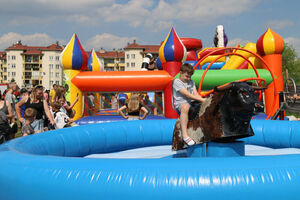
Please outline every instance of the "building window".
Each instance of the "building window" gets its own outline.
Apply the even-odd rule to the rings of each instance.
[[[49,60],[52,61],[53,60],[53,56],[49,56]]]
[[[10,72],[8,72],[8,77],[10,77]]]
[[[15,77],[16,76],[16,72],[12,72],[12,77]]]
[[[54,83],[54,81],[52,79],[50,82],[51,87]]]
[[[7,60],[10,60],[10,56],[9,57],[8,55]]]
[[[135,59],[135,54],[131,54],[131,58],[134,59]]]
[[[31,56],[27,56],[26,54],[25,58],[25,62],[31,62]]]
[[[114,67],[106,67],[106,69],[105,67],[106,71],[114,71]]]
[[[59,56],[56,56],[56,61],[59,61]]]
[[[56,73],[56,77],[59,77],[59,73],[57,71]]]
[[[53,64],[49,64],[49,68],[52,69],[53,69]]]
[[[39,56],[33,56],[33,61],[35,62],[39,62]]]
[[[55,82],[58,86],[60,84],[59,81],[55,81]]]
[[[126,66],[127,67],[129,67],[129,63],[127,61]]]
[[[12,60],[16,60],[16,56],[14,55],[12,55]]]
[[[16,68],[16,64],[12,64],[11,68],[14,69]]]
[[[127,53],[127,59],[131,58],[130,57],[129,53],[128,55]]]
[[[131,67],[135,67],[135,62],[132,62],[131,65]]]
[[[53,74],[55,73],[51,72],[50,73],[50,77],[53,77]]]
[[[56,69],[59,69],[59,65],[57,63],[56,65]]]

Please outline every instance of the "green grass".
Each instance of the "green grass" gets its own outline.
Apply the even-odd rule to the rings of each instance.
[[[15,135],[15,139],[16,138],[21,136],[21,124],[19,120],[17,120],[18,127],[18,131]]]
[[[300,113],[290,112],[286,112],[286,115],[289,116],[293,115],[294,116],[297,118],[300,118]]]

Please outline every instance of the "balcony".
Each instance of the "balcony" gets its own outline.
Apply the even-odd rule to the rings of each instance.
[[[32,76],[32,79],[37,80],[41,79],[40,78],[39,76]]]
[[[39,61],[39,56],[33,56],[33,61],[34,63],[38,63]]]
[[[32,56],[25,56],[25,63],[31,63],[32,61]]]
[[[105,67],[113,67],[117,64],[113,63],[107,63],[106,62]]]
[[[25,63],[39,63],[39,60],[40,62],[39,56],[30,56],[26,55],[24,61],[25,59]]]

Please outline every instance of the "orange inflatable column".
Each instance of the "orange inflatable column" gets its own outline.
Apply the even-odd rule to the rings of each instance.
[[[258,53],[262,56],[264,60],[267,64],[274,75],[275,77],[275,81],[277,93],[283,91],[284,89],[283,85],[282,64],[282,58],[281,54],[283,50],[284,46],[284,42],[281,36],[269,28],[258,40],[256,44]],[[268,88],[265,92],[265,102],[266,114],[269,115],[271,114],[273,116],[276,111],[279,107],[279,95],[276,95],[275,103],[275,107],[273,109],[274,95],[274,82],[270,84],[269,84]],[[263,68],[267,68],[267,67],[263,65]]]

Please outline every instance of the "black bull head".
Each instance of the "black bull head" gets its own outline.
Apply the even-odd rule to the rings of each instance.
[[[252,86],[250,84],[243,82],[233,82],[222,88],[214,90],[217,91],[211,96],[200,106],[200,104],[192,104],[189,113],[189,119],[187,127],[188,135],[191,138],[198,144],[211,141],[228,142],[239,138],[248,137],[254,135],[250,123],[251,118],[254,114],[257,107],[261,107],[256,97],[255,90],[266,89]],[[179,150],[187,147],[183,140],[181,132],[180,121],[177,120],[174,130],[173,135],[172,150]]]

